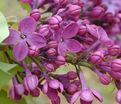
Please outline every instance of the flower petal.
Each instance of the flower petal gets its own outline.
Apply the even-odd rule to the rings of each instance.
[[[95,97],[101,102],[103,102],[103,98],[100,93],[93,89],[91,89],[92,92]]]
[[[98,27],[97,30],[97,32],[99,36],[99,40],[105,44],[106,45],[110,45],[110,47],[113,43],[110,39],[105,31],[102,27]]]
[[[76,92],[73,96],[72,96],[70,104],[74,104],[80,95],[81,93],[81,91]]]
[[[32,46],[37,46],[39,48],[45,47],[46,46],[46,42],[45,38],[37,34],[30,34],[32,35],[28,35],[27,40],[28,43]]]
[[[65,56],[65,54],[67,51],[68,50],[66,45],[63,41],[62,43],[59,43],[58,46],[58,54],[62,56]]]
[[[47,93],[48,91],[48,84],[45,82],[42,89],[43,93]]]
[[[67,39],[69,40],[65,40],[65,43],[69,51],[75,52],[79,52],[83,50],[83,46],[76,40],[72,39]]]
[[[86,24],[88,25],[86,25],[88,31],[90,34],[98,39],[99,38],[99,34],[97,33],[97,29],[95,28],[91,25]]]
[[[31,17],[28,17],[24,18],[24,19],[20,21],[19,25],[19,29],[21,32],[21,33],[25,35],[25,34],[29,34],[35,31],[36,27],[36,21]]]
[[[19,33],[20,32],[15,31],[17,30],[12,29],[8,30],[10,31],[10,33],[8,37],[6,38],[4,42],[8,44],[12,44],[13,45],[17,43],[21,40]]]
[[[64,89],[63,84],[61,82],[59,87],[61,88],[59,88],[61,93],[62,91],[63,93]]]
[[[64,39],[68,39],[73,37],[76,36],[79,30],[79,27],[77,23],[71,23],[66,27],[65,28],[62,34],[62,35]]]
[[[53,101],[57,101],[56,100],[58,96],[58,94],[57,90],[53,89],[49,87],[48,86],[48,90],[47,95],[49,98],[50,99]]]
[[[28,53],[28,47],[26,43],[26,41],[22,41],[20,42],[16,45],[15,46],[13,50],[13,54],[17,61],[21,61],[24,60]]]
[[[54,34],[54,40],[57,40],[55,41],[60,42],[62,37],[62,29],[57,30]]]

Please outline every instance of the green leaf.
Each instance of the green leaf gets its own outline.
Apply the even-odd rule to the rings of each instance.
[[[0,11],[0,42],[1,44],[3,40],[9,36],[9,31],[6,19],[2,13]]]
[[[4,73],[1,69],[0,72],[0,88],[7,84],[8,81],[12,78],[12,74],[5,72]]]
[[[15,75],[16,71],[17,67],[16,69],[17,65],[15,64],[9,64],[1,62],[0,63],[0,88],[7,84],[10,79],[11,81],[11,78]]]
[[[24,98],[23,97],[20,101],[16,101],[9,98],[7,94],[7,91],[3,90],[1,90],[0,93],[0,104],[26,104],[26,102]]]
[[[0,62],[0,70],[5,71],[3,72],[8,72],[9,71],[17,66],[16,64],[11,64]]]

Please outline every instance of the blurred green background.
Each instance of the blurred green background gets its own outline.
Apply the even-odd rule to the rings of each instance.
[[[100,91],[104,97],[104,101],[103,104],[116,104],[115,99],[115,95],[114,97],[115,93],[115,88],[113,84],[111,84],[108,86],[101,85],[98,80],[98,78],[94,73],[89,70],[85,68],[83,68],[83,71],[86,78],[87,82],[89,86]],[[11,16],[17,18],[15,19],[19,20],[23,17],[27,15],[27,11],[23,9],[19,3],[18,4],[17,0],[0,0],[0,12],[1,10],[6,17],[7,18],[11,18]],[[26,101],[27,104],[50,104],[50,102],[47,98],[46,96],[41,93],[40,97],[37,98],[25,97]],[[69,65],[62,67],[56,72],[59,73],[66,73],[64,72],[75,69],[71,66],[67,66]],[[8,102],[10,101],[6,99],[4,100],[0,100],[0,104],[14,104],[13,102]],[[67,104],[65,99],[63,96],[62,99],[61,104]],[[94,103],[95,104],[100,104],[96,99]],[[3,92],[0,92],[0,97],[2,93]],[[6,88],[10,87],[10,83],[9,86]],[[14,103],[16,104],[17,103],[19,102]],[[79,104],[79,102],[76,103]],[[23,104],[22,102],[21,104]]]

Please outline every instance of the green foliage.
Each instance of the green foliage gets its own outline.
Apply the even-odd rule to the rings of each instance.
[[[6,19],[5,19],[4,15],[0,12],[0,44],[7,36],[8,38],[9,32],[9,31]]]
[[[11,80],[12,76],[16,73],[16,69],[17,65],[15,64],[11,64],[0,62],[0,88],[1,88],[5,85],[6,85],[9,80]]]
[[[23,98],[22,100],[18,102],[18,101],[11,100],[7,95],[6,91],[2,90],[0,92],[0,104],[26,104],[26,102]]]

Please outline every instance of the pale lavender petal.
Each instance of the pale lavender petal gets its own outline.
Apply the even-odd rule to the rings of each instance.
[[[22,95],[24,92],[24,86],[21,84],[15,84],[14,87],[15,87],[15,91],[16,91],[18,95]]]
[[[66,39],[64,43],[66,44],[66,45],[69,51],[74,52],[79,52],[83,50],[83,46],[76,40],[72,39],[67,39],[67,41]]]
[[[63,42],[61,43],[59,43],[58,46],[58,54],[64,56],[65,56],[66,53],[68,49],[67,48],[66,44]]]
[[[71,23],[67,26],[66,26],[62,34],[62,35],[64,39],[68,39],[73,37],[76,36],[79,30],[79,27],[77,23]]]
[[[97,30],[97,32],[99,36],[99,40],[102,42],[104,43],[102,44],[108,45],[112,45],[113,43],[110,39],[105,31],[102,27],[98,27]]]
[[[46,46],[46,42],[45,38],[37,34],[30,34],[32,35],[28,35],[27,40],[28,43],[32,46],[37,46],[39,48],[45,47]]]
[[[62,38],[62,29],[60,29],[56,31],[54,35],[54,39],[58,42],[60,42]]]
[[[83,89],[81,92],[80,99],[86,102],[92,102],[94,97],[92,91],[89,89]]]
[[[21,40],[19,32],[15,31],[17,30],[12,29],[8,30],[10,31],[10,33],[8,37],[6,38],[4,42],[8,44],[12,44],[13,45],[17,43]]]
[[[81,91],[76,92],[73,96],[72,96],[70,104],[74,104],[81,94]]]
[[[88,31],[90,34],[98,39],[99,38],[99,34],[97,32],[97,28],[95,28],[91,25],[86,24],[88,25],[86,25]]]
[[[28,17],[24,18],[24,19],[20,21],[19,25],[19,29],[21,32],[21,33],[25,35],[25,34],[29,34],[35,31],[36,27],[36,21],[31,17]]]
[[[115,97],[117,102],[120,104],[121,102],[121,89],[119,89],[116,93],[116,97]]]
[[[26,41],[22,41],[17,44],[15,46],[13,50],[13,54],[15,58],[17,61],[21,61],[25,59],[28,53],[28,47],[26,43]]]
[[[43,93],[47,93],[48,91],[48,84],[45,82],[42,89]]]
[[[90,25],[86,25],[87,28],[90,34],[95,37],[99,40],[105,45],[107,46],[111,46],[113,43],[113,41],[111,41],[104,29],[101,27],[95,27],[94,29],[94,27]]]
[[[60,84],[60,91],[63,92],[64,90],[63,84],[61,82]]]
[[[92,92],[95,97],[101,102],[103,102],[103,98],[100,93],[93,89],[91,89]]]

